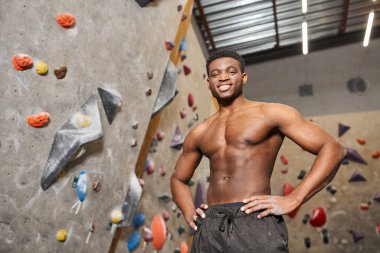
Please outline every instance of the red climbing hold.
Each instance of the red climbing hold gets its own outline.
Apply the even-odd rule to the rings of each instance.
[[[310,225],[311,225],[314,227],[321,227],[325,224],[327,219],[325,209],[321,207],[314,209],[312,213],[311,217],[309,220]]]

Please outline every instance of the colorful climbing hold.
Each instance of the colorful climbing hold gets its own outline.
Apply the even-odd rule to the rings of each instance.
[[[363,145],[367,142],[366,141],[364,138],[357,138],[356,140],[358,144]]]
[[[305,177],[306,173],[306,171],[305,170],[301,170],[297,178],[300,180],[301,180]]]
[[[86,198],[87,194],[88,178],[86,171],[82,170],[80,172],[79,178],[77,184],[76,190],[77,196],[80,202],[83,202]]]
[[[180,112],[180,116],[182,119],[186,117],[187,113],[186,113],[185,109],[182,109]]]
[[[149,242],[153,240],[153,237],[151,229],[150,229],[147,227],[143,227],[142,231],[142,235],[145,242]]]
[[[145,91],[146,96],[150,96],[152,94],[152,90],[149,88],[148,87]]]
[[[329,236],[328,231],[325,227],[323,230],[322,228],[322,235],[324,244],[328,244],[329,242]]]
[[[160,250],[163,248],[166,238],[167,232],[165,223],[161,215],[157,214],[153,217],[151,228],[153,237],[153,241],[152,242],[153,246],[156,250]]]
[[[310,216],[309,214],[305,214],[303,220],[302,218],[302,223],[305,224],[307,224],[309,220]]]
[[[153,77],[153,72],[147,72],[147,76],[150,81]]]
[[[49,113],[45,112],[41,112],[41,113],[30,116],[27,117],[27,122],[30,126],[35,127],[41,127],[45,125],[49,122]]]
[[[354,243],[356,243],[365,238],[364,237],[363,235],[352,230],[348,230],[348,232],[352,234],[352,238]]]
[[[186,231],[184,227],[180,226],[177,228],[177,230],[180,235],[184,233]]]
[[[304,243],[306,248],[310,248],[311,246],[311,241],[309,237],[305,237],[304,239]]]
[[[370,203],[371,202],[367,202],[365,203],[361,203],[359,206],[359,208],[363,211],[367,211],[369,209]]]
[[[185,75],[189,75],[191,73],[191,69],[186,65],[183,65],[183,68]]]
[[[165,135],[166,134],[162,131],[158,131],[156,134],[156,138],[158,141],[162,141],[164,139]]]
[[[140,243],[141,239],[140,233],[139,232],[135,230],[130,235],[127,242],[127,247],[130,253],[137,249]]]
[[[288,172],[288,168],[286,167],[285,167],[281,169],[281,173],[286,174]]]
[[[281,155],[280,158],[281,162],[285,165],[288,165],[288,159],[283,155]]]
[[[326,190],[332,194],[333,195],[335,195],[336,191],[337,191],[335,187],[331,185],[330,185],[326,187]]]
[[[69,28],[75,24],[76,22],[75,16],[73,14],[69,13],[64,13],[57,15],[55,18],[58,24],[64,28]]]
[[[165,41],[165,45],[166,49],[170,51],[171,50],[174,48],[174,43],[170,41]]]
[[[36,64],[35,69],[37,74],[42,75],[43,75],[47,74],[48,70],[48,65],[43,61],[38,61]]]
[[[182,22],[187,19],[187,15],[185,13],[182,15],[181,22]]]
[[[59,67],[55,69],[54,70],[54,75],[55,75],[57,79],[62,79],[66,76],[67,72],[67,68],[66,66],[63,66]]]
[[[166,221],[168,221],[170,219],[170,215],[168,211],[167,210],[163,210],[162,215],[163,219]]]
[[[345,147],[346,151],[346,157],[351,161],[357,162],[363,164],[367,164],[367,163],[362,157],[356,150],[351,148]]]
[[[352,175],[350,179],[349,178],[349,182],[363,182],[367,181],[365,177],[358,171],[355,171]]]
[[[340,137],[350,129],[350,126],[345,125],[341,123],[339,123],[338,130],[338,136]]]
[[[113,210],[110,215],[111,219],[111,222],[115,224],[116,224],[120,223],[123,219],[123,215],[120,210]]]
[[[162,165],[160,165],[159,170],[160,177],[161,175],[162,177],[166,175],[166,168]]]
[[[177,10],[178,12],[182,10],[182,5],[178,5],[177,8]]]
[[[380,192],[377,192],[373,198],[373,200],[374,200],[380,203]]]
[[[67,238],[67,231],[65,229],[62,229],[58,230],[58,231],[56,235],[56,239],[60,242],[64,242]]]
[[[145,183],[143,179],[139,178],[138,181],[142,189],[144,187]]]
[[[171,144],[171,148],[179,150],[182,148],[184,140],[183,134],[181,132],[178,126],[177,126],[173,137],[172,140]]]
[[[188,251],[188,246],[186,242],[184,241],[182,241],[180,245],[180,253],[187,253]]]
[[[320,207],[315,209],[312,212],[312,214],[309,220],[310,225],[311,225],[314,227],[322,227],[326,222],[327,218],[326,213],[324,209],[325,208]]]
[[[78,114],[76,117],[76,121],[78,126],[82,128],[86,128],[90,126],[91,124],[91,118],[89,116],[82,114]]]
[[[188,106],[191,107],[194,105],[194,97],[190,92],[188,95]]]
[[[371,153],[371,157],[374,159],[378,159],[380,156],[380,150],[378,149],[376,150],[375,150]]]
[[[134,228],[137,229],[141,227],[145,222],[145,220],[146,218],[144,213],[139,212],[137,213],[136,213],[133,220]]]
[[[148,174],[153,174],[155,169],[154,168],[154,161],[151,159],[147,159],[147,161],[145,165],[145,169]]]
[[[31,67],[33,63],[33,60],[29,55],[21,53],[20,54],[14,55],[13,58],[13,63],[14,69],[21,71],[25,70]]]
[[[92,185],[92,187],[93,191],[98,192],[100,190],[101,186],[100,180],[97,179],[93,180]]]

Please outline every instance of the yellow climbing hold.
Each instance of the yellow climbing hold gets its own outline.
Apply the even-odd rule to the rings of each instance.
[[[80,126],[82,128],[86,128],[90,126],[91,125],[91,121],[90,117],[87,116],[82,114],[78,114],[77,118],[77,122],[78,126]]]
[[[111,215],[111,219],[112,223],[115,223],[116,224],[121,222],[123,218],[123,217],[122,213],[118,210],[113,210],[115,211],[112,211]]]
[[[67,238],[67,231],[65,229],[61,229],[59,230],[58,231],[56,237],[57,240],[61,242],[64,242]]]
[[[48,71],[48,66],[45,62],[41,61],[38,61],[35,68],[37,73],[40,75],[45,75]]]

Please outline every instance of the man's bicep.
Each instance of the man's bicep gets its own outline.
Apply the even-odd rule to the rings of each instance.
[[[187,137],[184,143],[183,150],[177,161],[177,162],[173,176],[177,179],[183,182],[186,182],[190,180],[193,175],[195,170],[199,164],[202,158],[202,153],[199,151],[195,142],[191,137]]]

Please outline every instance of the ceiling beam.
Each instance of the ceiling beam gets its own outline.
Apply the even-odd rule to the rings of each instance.
[[[247,55],[243,55],[246,64],[255,64],[267,61],[274,60],[291,56],[302,55],[302,43],[298,43],[287,46],[284,46],[277,49],[273,49],[262,51],[255,53]],[[357,31],[355,32],[345,33],[330,37],[309,41],[309,54],[319,50],[327,49],[329,48],[346,45],[354,43],[362,42],[364,35],[364,31]],[[371,34],[371,39],[380,38],[380,26],[376,26],[378,27],[373,27]]]
[[[275,34],[276,39],[276,43],[275,48],[279,48],[280,46],[279,38],[278,25],[277,13],[276,6],[276,0],[272,0],[272,5],[274,20],[275,31],[276,35]]]
[[[215,48],[215,43],[214,43],[212,35],[210,31],[206,17],[204,13],[202,5],[200,1],[201,0],[195,0],[199,14],[199,18],[200,22],[204,27],[207,35],[207,37],[210,43],[211,47],[211,51],[215,51],[216,47]]]
[[[349,0],[344,0],[343,6],[343,10],[342,14],[341,23],[339,29],[338,34],[342,34],[345,33],[347,25],[348,14],[349,10]]]

